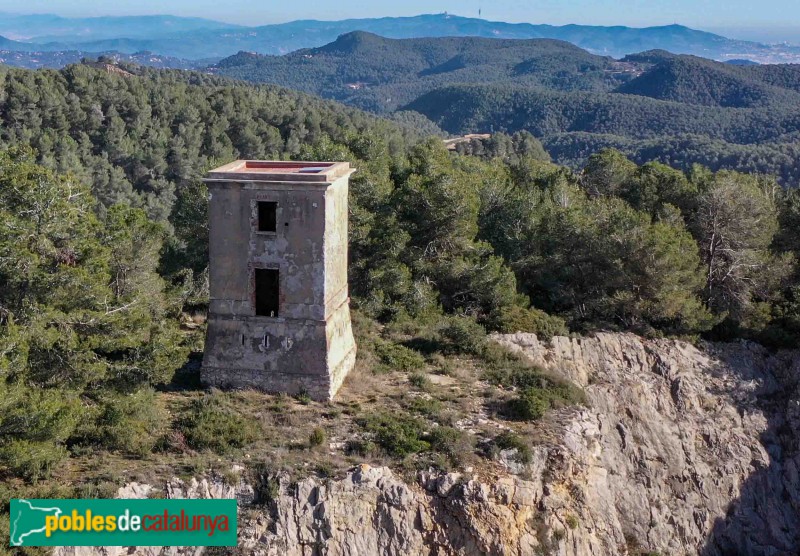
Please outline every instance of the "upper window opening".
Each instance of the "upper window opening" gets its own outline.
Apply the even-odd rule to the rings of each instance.
[[[258,232],[276,232],[277,214],[277,202],[259,201],[258,204]]]

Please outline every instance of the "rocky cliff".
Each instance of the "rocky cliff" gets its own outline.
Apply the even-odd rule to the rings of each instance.
[[[530,461],[522,464],[511,450],[500,453],[504,472],[441,473],[425,472],[405,481],[387,468],[362,465],[339,479],[267,477],[261,485],[229,485],[213,478],[169,482],[166,491],[170,497],[234,497],[240,498],[240,553],[289,556],[334,555],[498,554],[609,555],[617,554],[788,555],[800,551],[800,453],[797,436],[800,429],[800,352],[771,353],[751,343],[693,345],[671,340],[645,340],[631,334],[600,334],[587,338],[556,338],[546,343],[529,334],[495,336],[497,341],[525,354],[538,364],[586,388],[587,408],[566,408],[552,412],[540,423],[542,442],[533,447]],[[129,484],[120,495],[146,496],[149,486]],[[140,549],[140,553],[191,554],[196,550]],[[98,549],[60,549],[58,555],[95,554]],[[104,555],[128,554],[126,549],[101,549]]]

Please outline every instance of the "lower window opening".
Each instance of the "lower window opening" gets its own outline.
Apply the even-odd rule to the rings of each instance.
[[[255,306],[257,316],[277,317],[279,313],[279,271],[276,269],[255,269]]]

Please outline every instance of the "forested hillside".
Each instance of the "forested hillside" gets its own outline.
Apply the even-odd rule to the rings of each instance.
[[[122,54],[118,52],[88,52],[77,50],[49,51],[44,52],[32,51],[23,51],[2,49],[0,44],[0,64],[29,69],[50,68],[57,69],[87,60],[108,60],[114,63],[128,63],[159,68],[184,69],[199,69],[207,66],[208,61],[193,61],[158,55],[145,51],[132,54]]]
[[[800,102],[800,95],[793,85],[800,76],[800,66],[791,65],[777,66],[740,66],[719,63],[691,56],[673,56],[661,61],[637,78],[620,86],[616,92],[684,103],[723,107],[750,108],[795,103]],[[629,62],[636,58],[629,57]]]
[[[428,140],[414,147],[425,135],[409,126],[403,127],[336,104],[271,87],[242,85],[199,74],[139,68],[140,75],[113,74],[78,64],[61,71],[6,70],[2,74],[3,95],[0,99],[1,140],[5,146],[32,146],[40,164],[91,188],[102,214],[120,202],[143,210],[152,221],[166,225],[170,238],[196,244],[197,235],[179,238],[187,222],[174,220],[199,187],[196,181],[208,167],[236,158],[310,157],[350,160],[362,169],[354,180],[354,269],[383,273],[414,250],[414,244],[428,252],[437,241],[477,264],[477,260],[495,261],[497,274],[482,272],[483,285],[451,297],[441,289],[452,280],[465,290],[466,277],[434,280],[437,301],[447,310],[465,310],[485,323],[496,322],[506,294],[487,294],[508,281],[516,259],[499,247],[503,236],[473,244],[476,237],[498,233],[505,219],[490,226],[480,224],[485,188],[505,183],[511,191],[532,192],[539,180],[560,183],[559,195],[579,195],[569,206],[577,206],[587,179],[601,161],[602,176],[610,173],[615,180],[611,197],[622,197],[637,209],[643,209],[617,190],[624,185],[628,195],[641,194],[636,166],[619,155],[590,156],[587,168],[580,175],[547,163],[540,144],[529,134],[518,134],[504,142],[494,139],[475,157],[451,157],[439,140]],[[665,116],[669,107],[674,117],[677,105],[653,100],[643,101],[646,107],[640,121],[625,113],[626,132],[635,135],[647,116],[668,134],[678,125]],[[662,165],[657,167],[657,181],[680,182],[691,197],[698,197],[714,177],[691,167],[688,176]],[[582,108],[578,104],[555,117],[529,118],[540,122],[534,130],[543,135],[558,131],[558,120]],[[458,187],[459,205],[445,202],[451,193],[441,192],[423,203],[428,209],[415,209],[432,187]],[[396,304],[403,295],[382,293],[376,315],[399,310]],[[379,280],[354,273],[354,281],[361,284],[362,299],[371,299]],[[648,200],[677,206],[688,226],[695,201]],[[780,201],[796,194],[775,188],[769,199],[777,219]],[[484,103],[511,106],[528,98],[522,93],[502,100],[489,96]],[[380,248],[390,228],[401,235],[390,240],[392,260]],[[595,113],[599,132],[604,130],[598,102],[583,110]],[[687,108],[687,120],[713,108],[696,106]],[[602,199],[590,190],[585,207],[600,206]],[[422,263],[412,258],[403,260],[401,274]],[[544,305],[565,316],[570,311],[549,301]],[[733,134],[740,132],[729,122],[720,122],[720,129]],[[202,272],[205,263],[200,258],[185,265]],[[406,283],[393,277],[385,285],[396,289]],[[781,133],[774,125],[761,131],[764,135]],[[658,220],[658,209],[646,207],[645,213]],[[577,326],[589,316],[585,315],[568,319]],[[489,195],[493,203],[502,196],[503,188]],[[660,106],[665,106],[663,119],[656,118]],[[739,184],[736,174],[721,174]],[[434,209],[441,202],[441,220]],[[517,198],[512,206],[525,204]],[[166,267],[178,263],[164,260]]]
[[[220,62],[211,71],[253,82],[272,82],[384,114],[400,108],[407,114],[418,112],[449,133],[458,134],[528,131],[541,140],[554,161],[577,169],[585,164],[589,155],[604,147],[618,148],[637,161],[657,160],[686,171],[696,162],[713,168],[774,174],[787,186],[798,184],[797,137],[800,132],[800,71],[796,65],[736,65],[654,50],[628,56],[619,61],[591,54],[567,43],[549,40],[507,40],[472,38],[389,39],[357,31],[342,36],[329,45],[280,56],[262,56],[244,52]]]
[[[464,85],[443,88],[424,95],[405,108],[427,116],[446,131],[453,133],[472,133],[486,130],[512,132],[524,129],[539,137],[547,147],[555,161],[577,167],[586,163],[586,155],[604,147],[616,147],[641,160],[656,159],[686,171],[696,162],[718,169],[746,170],[777,175],[784,184],[794,187],[798,182],[798,167],[795,161],[796,139],[800,125],[800,111],[795,103],[778,103],[760,108],[728,108],[659,100],[647,97],[614,93],[567,93],[530,88],[486,85]],[[683,144],[691,145],[688,149],[674,147]]]
[[[793,104],[800,102],[800,66],[794,64],[741,66],[657,50],[630,55],[620,60],[593,54],[567,42],[548,39],[513,40],[461,37],[391,39],[359,31],[342,35],[330,44],[317,48],[300,50],[279,56],[268,56],[245,52],[226,58],[210,68],[211,72],[257,83],[272,83],[334,99],[375,112],[391,111],[430,91],[452,84],[486,84],[568,91],[613,92],[708,106],[748,108]]]
[[[145,208],[153,220],[166,222],[178,188],[217,163],[240,156],[250,158],[276,158],[297,155],[305,144],[331,137],[341,141],[350,134],[370,128],[384,136],[395,149],[402,143],[402,134],[418,132],[392,125],[356,110],[273,87],[236,87],[232,82],[196,73],[129,68],[140,76],[121,71],[116,75],[84,65],[74,65],[62,71],[24,71],[0,67],[0,120],[2,124],[0,139],[4,145],[25,144],[34,147],[45,164],[62,173],[68,172],[93,188],[95,194],[106,206],[122,201]]]
[[[503,83],[542,87],[555,90],[609,91],[630,79],[640,66],[618,62],[609,57],[597,56],[566,42],[545,39],[511,40],[469,37],[453,37],[410,39],[389,39],[365,32],[353,32],[341,36],[334,42],[319,48],[299,50],[283,56],[265,56],[243,52],[223,60],[212,68],[212,72],[257,83],[272,83],[334,99],[375,112],[391,111],[436,88],[455,83]]]
[[[176,459],[197,449],[220,453],[250,445],[265,436],[220,393],[194,393],[190,404],[168,406],[162,393],[187,377],[180,371],[188,355],[202,349],[202,324],[192,320],[207,304],[206,191],[199,179],[208,168],[240,157],[348,160],[359,170],[350,183],[350,281],[361,360],[375,367],[369,372],[404,372],[422,390],[429,383],[417,371],[430,363],[447,369],[449,357],[467,358],[486,371],[486,410],[507,420],[538,420],[547,409],[581,401],[575,389],[486,344],[486,331],[532,331],[542,336],[600,329],[632,330],[644,335],[758,339],[776,347],[800,342],[800,287],[797,272],[800,191],[782,189],[772,178],[693,167],[685,173],[654,162],[638,166],[614,150],[596,153],[579,173],[547,162],[540,144],[529,134],[493,138],[470,156],[448,152],[440,140],[349,108],[272,87],[237,84],[199,74],[141,69],[139,75],[113,74],[83,65],[59,71],[3,70],[0,103],[0,389],[0,466],[15,480],[45,477],[65,461],[100,450],[129,457],[157,453]],[[401,459],[409,455],[439,453],[445,460],[482,451],[460,445],[460,432],[447,425],[430,434],[431,407],[414,406],[415,417],[357,413],[352,425],[376,441],[351,449]]]
[[[580,168],[591,154],[605,148],[617,149],[636,162],[658,161],[676,168],[688,170],[695,164],[701,164],[713,170],[732,169],[750,173],[775,175],[784,186],[795,188],[800,181],[800,168],[797,162],[800,155],[800,144],[794,139],[799,134],[790,134],[780,141],[744,145],[712,139],[702,135],[682,135],[670,137],[647,139],[635,139],[614,135],[575,132],[550,135],[542,140],[553,159],[573,168]]]

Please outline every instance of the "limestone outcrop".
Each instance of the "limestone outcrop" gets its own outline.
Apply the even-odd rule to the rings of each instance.
[[[272,556],[441,555],[593,555],[642,554],[723,556],[733,554],[773,556],[796,554],[800,551],[800,456],[797,443],[800,429],[800,351],[772,353],[753,343],[695,345],[673,340],[646,340],[630,334],[603,333],[583,338],[557,337],[547,343],[530,334],[494,336],[495,340],[525,355],[541,366],[586,388],[587,407],[561,409],[550,413],[540,425],[547,439],[533,447],[531,462],[520,464],[511,450],[500,454],[506,471],[467,474],[422,472],[413,480],[403,480],[389,468],[361,465],[340,479],[307,478],[293,482],[286,476],[271,477],[269,493],[243,482],[233,486],[212,478],[190,481],[170,480],[165,488],[169,497],[237,497],[240,501],[240,553]],[[128,554],[122,549],[60,549],[57,554]],[[195,549],[140,549],[145,554],[195,554]],[[128,485],[127,496],[147,495],[144,485]]]

